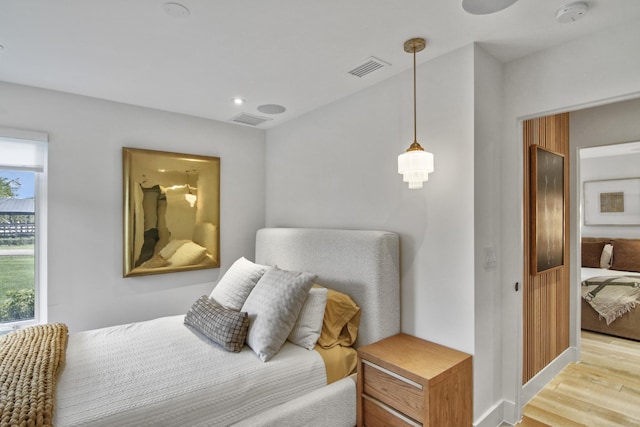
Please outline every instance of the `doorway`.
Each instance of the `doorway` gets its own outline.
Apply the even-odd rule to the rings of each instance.
[[[524,163],[524,220],[525,228],[524,239],[523,304],[523,356],[522,385],[529,381],[569,347],[570,325],[569,226],[570,221],[569,198],[569,112],[523,121]],[[557,160],[558,173],[554,176],[538,165],[538,150],[552,161]],[[559,259],[546,265],[535,260],[546,252],[557,252]],[[547,189],[553,188],[555,193],[560,193],[555,202],[551,201],[552,195]]]

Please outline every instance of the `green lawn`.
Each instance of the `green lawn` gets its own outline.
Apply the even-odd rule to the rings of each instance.
[[[0,245],[0,251],[3,249],[33,249],[35,248],[34,244],[28,244],[26,245],[18,245],[14,246]]]
[[[34,285],[34,256],[29,255],[9,256],[0,256],[0,323],[31,319],[34,317],[35,298]]]
[[[5,292],[9,290],[34,289],[34,256],[0,256],[0,301],[4,299]]]

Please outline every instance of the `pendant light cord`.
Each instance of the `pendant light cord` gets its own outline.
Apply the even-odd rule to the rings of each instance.
[[[414,70],[413,75],[413,84],[414,106],[414,142],[417,142],[417,116],[416,109],[417,111],[416,102],[416,48],[414,45],[413,52],[413,66]]]

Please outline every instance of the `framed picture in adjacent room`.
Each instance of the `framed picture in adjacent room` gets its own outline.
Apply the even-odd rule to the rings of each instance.
[[[584,225],[640,225],[640,177],[585,181],[583,190],[584,210]]]

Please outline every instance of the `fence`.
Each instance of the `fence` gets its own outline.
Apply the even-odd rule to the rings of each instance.
[[[9,224],[0,224],[0,238],[25,237],[31,237],[35,236],[35,223],[11,223]]]

